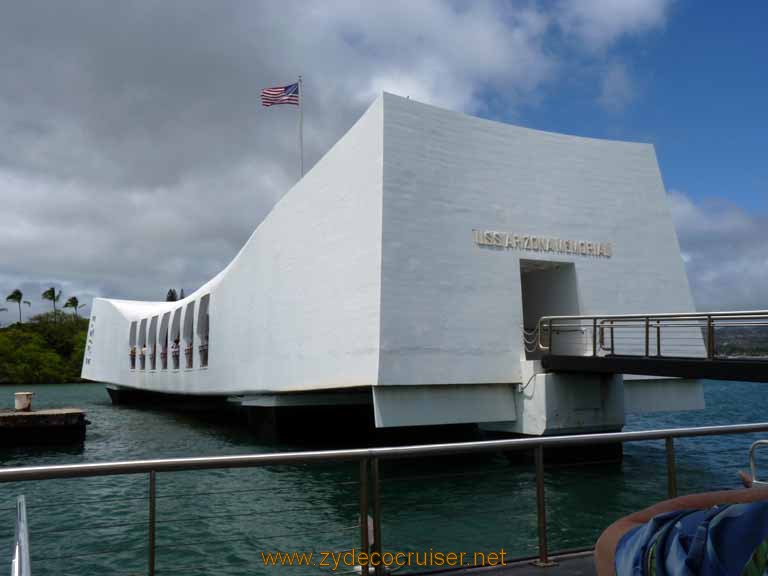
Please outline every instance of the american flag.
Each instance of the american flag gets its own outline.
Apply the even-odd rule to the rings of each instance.
[[[261,91],[261,97],[262,105],[266,107],[283,104],[299,105],[299,82],[286,86],[266,88]]]

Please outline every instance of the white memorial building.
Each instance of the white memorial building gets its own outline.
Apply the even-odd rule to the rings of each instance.
[[[655,152],[651,144],[602,140],[546,132],[488,121],[384,93],[318,163],[280,199],[229,265],[201,288],[177,303],[94,299],[82,377],[108,383],[116,390],[222,397],[245,406],[352,405],[371,412],[378,428],[466,423],[509,433],[538,434],[621,429],[625,412],[701,408],[704,402],[699,382],[539,373],[538,364],[525,350],[523,332],[534,328],[543,315],[685,312],[694,308]]]

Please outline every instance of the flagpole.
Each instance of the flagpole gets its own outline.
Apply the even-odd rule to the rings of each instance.
[[[304,174],[303,151],[303,104],[304,94],[301,74],[298,78],[299,106],[299,158],[300,178],[302,178]]]

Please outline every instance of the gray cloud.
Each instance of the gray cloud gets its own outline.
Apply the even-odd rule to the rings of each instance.
[[[265,214],[297,178],[295,109],[262,109],[259,104],[260,88],[292,81],[300,72],[305,78],[305,156],[310,167],[346,130],[382,89],[466,112],[483,113],[489,100],[518,111],[556,87],[574,59],[601,62],[620,38],[663,26],[667,2],[627,2],[628,9],[616,9],[616,3],[567,0],[551,3],[481,1],[463,4],[433,1],[337,2],[124,2],[119,4],[77,0],[63,4],[29,0],[5,3],[0,24],[0,280],[0,295],[20,286],[33,296],[34,312],[47,308],[38,295],[51,281],[63,287],[68,295],[158,299],[172,286],[192,290],[224,267]],[[600,77],[593,78],[599,93]]]
[[[689,278],[698,309],[703,310],[732,309],[765,309],[768,292],[768,255],[765,249],[768,244],[768,215],[750,213],[722,199],[712,199],[701,202],[695,202],[682,192],[672,190],[669,195],[674,219]]]

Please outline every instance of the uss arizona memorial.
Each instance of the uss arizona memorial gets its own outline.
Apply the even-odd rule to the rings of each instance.
[[[272,209],[228,266],[198,290],[179,302],[142,302],[95,298],[82,374],[87,379],[111,383],[113,390],[227,398],[244,406],[349,405],[372,414],[377,428],[470,423],[501,432],[540,434],[621,429],[626,411],[703,408],[702,387],[695,381],[544,373],[525,343],[541,316],[654,311],[692,312],[693,304],[654,149],[650,144],[592,139],[539,131],[487,121],[383,93],[337,143]]]

